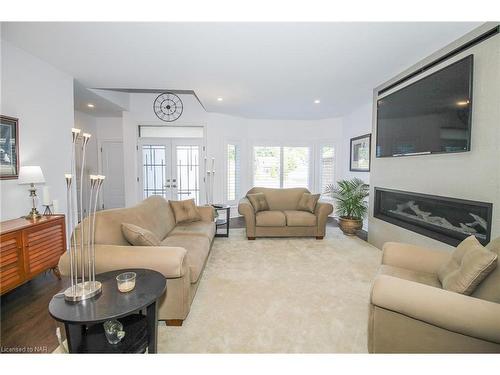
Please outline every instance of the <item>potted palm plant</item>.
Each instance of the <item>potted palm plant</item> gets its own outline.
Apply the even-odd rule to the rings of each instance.
[[[339,180],[336,185],[331,184],[326,186],[325,193],[330,195],[336,201],[335,210],[339,217],[339,226],[345,235],[355,235],[357,231],[362,229],[363,219],[366,215],[368,207],[365,199],[369,194],[369,186],[362,180],[358,178],[356,178],[349,180]]]

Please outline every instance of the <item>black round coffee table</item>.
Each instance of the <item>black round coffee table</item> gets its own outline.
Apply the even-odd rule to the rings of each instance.
[[[66,301],[63,293],[56,294],[49,303],[49,313],[56,320],[64,323],[69,352],[73,353],[82,352],[106,352],[141,351],[140,339],[147,341],[148,353],[157,353],[157,300],[162,296],[166,289],[166,279],[161,273],[146,269],[127,269],[123,270],[112,271],[96,275],[96,280],[102,282],[102,293],[93,298],[75,303]],[[119,318],[126,333],[125,338],[118,344],[112,345],[107,342],[102,328],[102,322]],[[132,291],[125,293],[120,292],[117,287],[116,276],[122,273],[131,271],[137,274],[135,287]],[[143,315],[145,309],[147,315]]]

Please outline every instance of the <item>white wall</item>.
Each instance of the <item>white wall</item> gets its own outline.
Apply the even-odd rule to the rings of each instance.
[[[334,146],[336,150],[341,150],[342,128],[342,120],[337,118],[333,119],[310,121],[298,120],[294,121],[286,120],[256,120],[211,113],[208,118],[208,125],[207,150],[215,155],[218,170],[225,170],[225,156],[226,144],[231,141],[239,141],[242,147],[241,164],[242,171],[241,192],[243,196],[253,185],[252,146],[257,145],[294,146],[309,146],[311,150],[311,159],[316,162],[319,151],[319,146],[324,144]],[[218,193],[215,197],[218,201],[223,201],[224,195],[226,178],[217,178],[214,190]],[[310,185],[311,191],[320,192],[316,182],[316,175],[313,169],[313,179]],[[340,168],[343,162],[341,153],[339,152],[339,163],[335,175],[340,176],[342,172]],[[313,168],[318,166],[313,163]]]
[[[370,182],[370,172],[354,172],[350,171],[350,139],[352,138],[371,133],[372,129],[372,104],[371,97],[367,95],[367,102],[365,105],[361,106],[347,116],[343,117],[342,134],[342,155],[343,159],[341,169],[342,177],[346,179],[359,178],[366,182],[368,185]],[[372,138],[372,148],[374,144]]]
[[[183,115],[171,125],[191,125],[204,126],[206,137],[205,141],[207,157],[216,159],[216,179],[214,185],[214,200],[221,203],[224,199],[225,185],[226,180],[223,171],[225,171],[225,145],[231,141],[239,141],[242,146],[242,176],[241,187],[243,195],[252,185],[252,169],[250,148],[255,144],[270,143],[277,145],[300,145],[311,146],[315,153],[318,145],[323,143],[335,146],[337,150],[342,150],[342,119],[334,119],[307,121],[255,120],[215,113],[207,113],[193,95],[180,95],[184,105]],[[124,148],[125,173],[126,206],[136,204],[139,199],[139,185],[137,181],[139,170],[137,163],[137,125],[165,125],[166,123],[158,119],[152,111],[152,104],[157,94],[135,94],[130,94],[130,111],[123,112],[122,125]],[[338,152],[339,168],[336,173],[339,177],[343,174],[340,166],[346,162],[342,158],[342,152]],[[313,190],[318,190],[318,186],[312,185]]]
[[[96,117],[96,123],[97,137],[99,145],[103,141],[122,141],[123,139],[122,117]]]
[[[71,132],[74,121],[73,98],[73,78],[42,61],[2,40],[1,45],[1,114],[19,118],[19,154],[20,166],[27,165],[40,165],[46,179],[46,185],[50,187],[52,199],[58,200],[59,212],[65,213],[66,209],[66,192],[64,174],[70,170]],[[28,213],[31,206],[26,185],[17,185],[17,180],[1,180],[1,206],[0,219],[5,220],[19,217]]]
[[[500,128],[499,124],[500,114],[500,36],[497,35],[473,47],[425,73],[426,75],[470,54],[474,54],[473,91],[471,151],[463,153],[415,156],[395,158],[374,158],[374,150],[372,150],[372,169],[370,178],[373,198],[373,187],[388,188],[493,203],[492,238],[500,236]],[[447,249],[452,248],[443,243],[380,220],[373,217],[373,208],[371,206],[368,241],[380,248],[385,241],[400,241],[425,246]],[[456,47],[459,41],[417,64],[416,68]],[[475,36],[470,35],[462,38],[462,42]],[[373,133],[375,137],[376,125],[374,120]]]
[[[73,112],[72,78],[58,71],[47,64],[5,43],[2,49],[2,87],[4,94],[2,105],[2,114],[20,117],[21,163],[41,164],[50,185],[55,181],[56,188],[51,195],[60,202],[60,211],[64,210],[64,182],[61,177],[69,168],[70,142],[69,129],[75,125],[93,134],[88,150],[88,171],[98,172],[98,149],[102,140],[122,140],[124,144],[125,182],[126,205],[130,206],[138,202],[137,130],[137,125],[166,125],[152,112],[152,104],[157,94],[129,94],[129,111],[123,112],[123,117],[94,117],[79,111]],[[184,111],[181,117],[174,125],[196,125],[206,127],[206,156],[216,158],[216,171],[225,171],[225,145],[230,141],[239,141],[242,146],[242,176],[241,189],[243,195],[252,185],[251,146],[270,142],[277,145],[303,145],[310,146],[315,155],[321,144],[330,144],[336,147],[337,162],[336,179],[342,178],[346,173],[349,147],[345,145],[347,136],[361,128],[359,118],[364,118],[365,109],[352,114],[347,131],[341,118],[311,121],[254,120],[215,113],[207,113],[193,95],[181,95],[184,105]],[[13,181],[2,181],[2,218],[18,217],[30,208],[25,187],[20,187]],[[223,201],[226,181],[223,173],[218,173],[215,184],[215,201]],[[26,94],[33,97],[34,106],[18,105],[26,100]],[[61,122],[68,131],[67,137],[61,129]],[[314,182],[311,187],[316,192],[319,188]],[[14,204],[15,200],[22,201],[22,205]],[[46,153],[57,156],[45,157]],[[44,153],[34,151],[46,149]],[[12,200],[13,195],[21,199]]]

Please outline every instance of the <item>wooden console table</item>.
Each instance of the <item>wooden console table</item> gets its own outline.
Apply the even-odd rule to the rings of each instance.
[[[28,281],[44,271],[51,269],[60,280],[59,271],[57,267],[60,256],[64,253],[66,246],[65,219],[64,215],[50,215],[34,220],[29,220],[22,218],[6,221],[0,223],[0,294],[3,294]]]

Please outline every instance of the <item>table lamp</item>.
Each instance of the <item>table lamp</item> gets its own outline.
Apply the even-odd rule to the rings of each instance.
[[[28,215],[24,217],[27,219],[35,219],[41,216],[36,208],[36,189],[35,184],[39,184],[46,183],[40,166],[24,166],[20,168],[18,184],[26,184],[30,185],[29,190],[32,201],[32,208]]]

